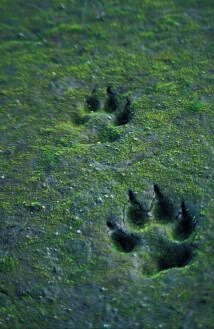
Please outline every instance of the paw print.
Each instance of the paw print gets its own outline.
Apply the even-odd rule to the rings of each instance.
[[[131,102],[130,98],[124,99],[121,97],[109,86],[106,90],[105,100],[102,100],[102,94],[95,89],[93,89],[91,95],[87,97],[86,101],[85,108],[78,111],[74,113],[73,117],[73,121],[79,129],[80,139],[81,143],[89,144],[94,143],[102,143],[113,142],[119,139],[121,130],[121,126],[127,124],[131,121],[133,114],[131,107]]]
[[[112,242],[118,251],[126,253],[134,253],[134,256],[138,258],[138,265],[142,270],[143,274],[148,275],[158,274],[161,271],[176,267],[184,267],[191,261],[195,248],[192,239],[196,224],[194,217],[189,212],[184,201],[181,202],[180,209],[176,211],[170,200],[164,195],[159,186],[156,184],[140,197],[130,189],[128,192],[129,203],[126,208],[124,221],[122,223],[112,216],[108,218],[106,222]]]

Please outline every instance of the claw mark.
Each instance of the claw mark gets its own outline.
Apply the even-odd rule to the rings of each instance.
[[[154,190],[157,201],[158,208],[157,213],[158,211],[158,216],[163,219],[165,219],[172,218],[173,216],[174,211],[173,210],[173,206],[171,202],[166,198],[160,190],[159,186],[156,183],[154,186]]]
[[[124,252],[131,252],[134,248],[140,244],[141,240],[138,236],[131,233],[126,232],[118,227],[115,221],[115,220],[111,219],[108,219],[106,223],[111,232],[111,237],[115,244],[119,249],[120,250]]]
[[[118,125],[124,125],[130,122],[130,121],[132,117],[132,113],[130,108],[131,104],[131,102],[129,98],[127,98],[127,101],[124,108],[118,115],[116,119]]]
[[[108,86],[106,91],[107,91],[108,98],[107,103],[107,110],[110,112],[115,112],[118,106],[117,97],[115,93],[116,92],[113,92],[111,87],[109,86]]]
[[[136,196],[132,190],[130,190],[128,191],[129,199],[131,204],[128,210],[128,216],[132,223],[136,225],[140,225],[140,226],[144,225],[147,220],[149,217],[149,213],[145,210],[141,204],[137,199]]]
[[[178,216],[178,225],[177,223],[176,233],[181,236],[185,239],[188,238],[195,228],[196,222],[194,222],[187,209],[184,201],[182,201],[181,208],[181,212]]]

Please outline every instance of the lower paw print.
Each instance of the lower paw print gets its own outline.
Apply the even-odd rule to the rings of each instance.
[[[128,191],[129,203],[126,210],[124,222],[120,222],[114,217],[110,217],[106,222],[112,242],[116,250],[121,252],[128,253],[135,252],[135,265],[146,275],[153,275],[167,269],[186,266],[192,259],[195,248],[192,240],[193,236],[192,234],[195,229],[196,222],[189,212],[184,201],[180,204],[180,209],[175,209],[172,203],[162,192],[158,185],[156,184],[140,197],[131,190]]]

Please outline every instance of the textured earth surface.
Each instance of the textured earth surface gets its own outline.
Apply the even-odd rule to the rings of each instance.
[[[214,258],[213,183],[214,128],[213,107],[213,53],[214,9],[212,0],[99,0],[45,0],[1,0],[0,7],[0,132],[0,329],[86,329],[127,329],[160,328],[179,329],[213,329]]]

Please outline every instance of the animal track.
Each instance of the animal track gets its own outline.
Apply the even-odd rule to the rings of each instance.
[[[113,142],[120,138],[120,131],[119,126],[125,125],[131,121],[133,114],[131,108],[131,103],[130,99],[127,99],[126,102],[115,92],[114,92],[110,86],[106,90],[106,97],[105,102],[101,102],[100,96],[96,89],[93,89],[91,94],[86,100],[86,109],[84,110],[83,108],[73,112],[72,122],[81,130],[80,135],[80,140],[84,143],[95,143],[99,142],[103,143],[108,142]]]
[[[155,274],[164,270],[176,267],[183,267],[189,263],[192,258],[194,246],[191,240],[191,235],[195,228],[196,222],[190,214],[183,200],[177,215],[172,203],[162,192],[158,185],[155,184],[152,188],[140,197],[131,190],[128,191],[129,203],[127,211],[126,209],[125,221],[121,223],[114,217],[108,218],[106,223],[113,243],[120,252],[130,253],[135,250],[138,256],[138,263],[144,274],[149,275]]]

